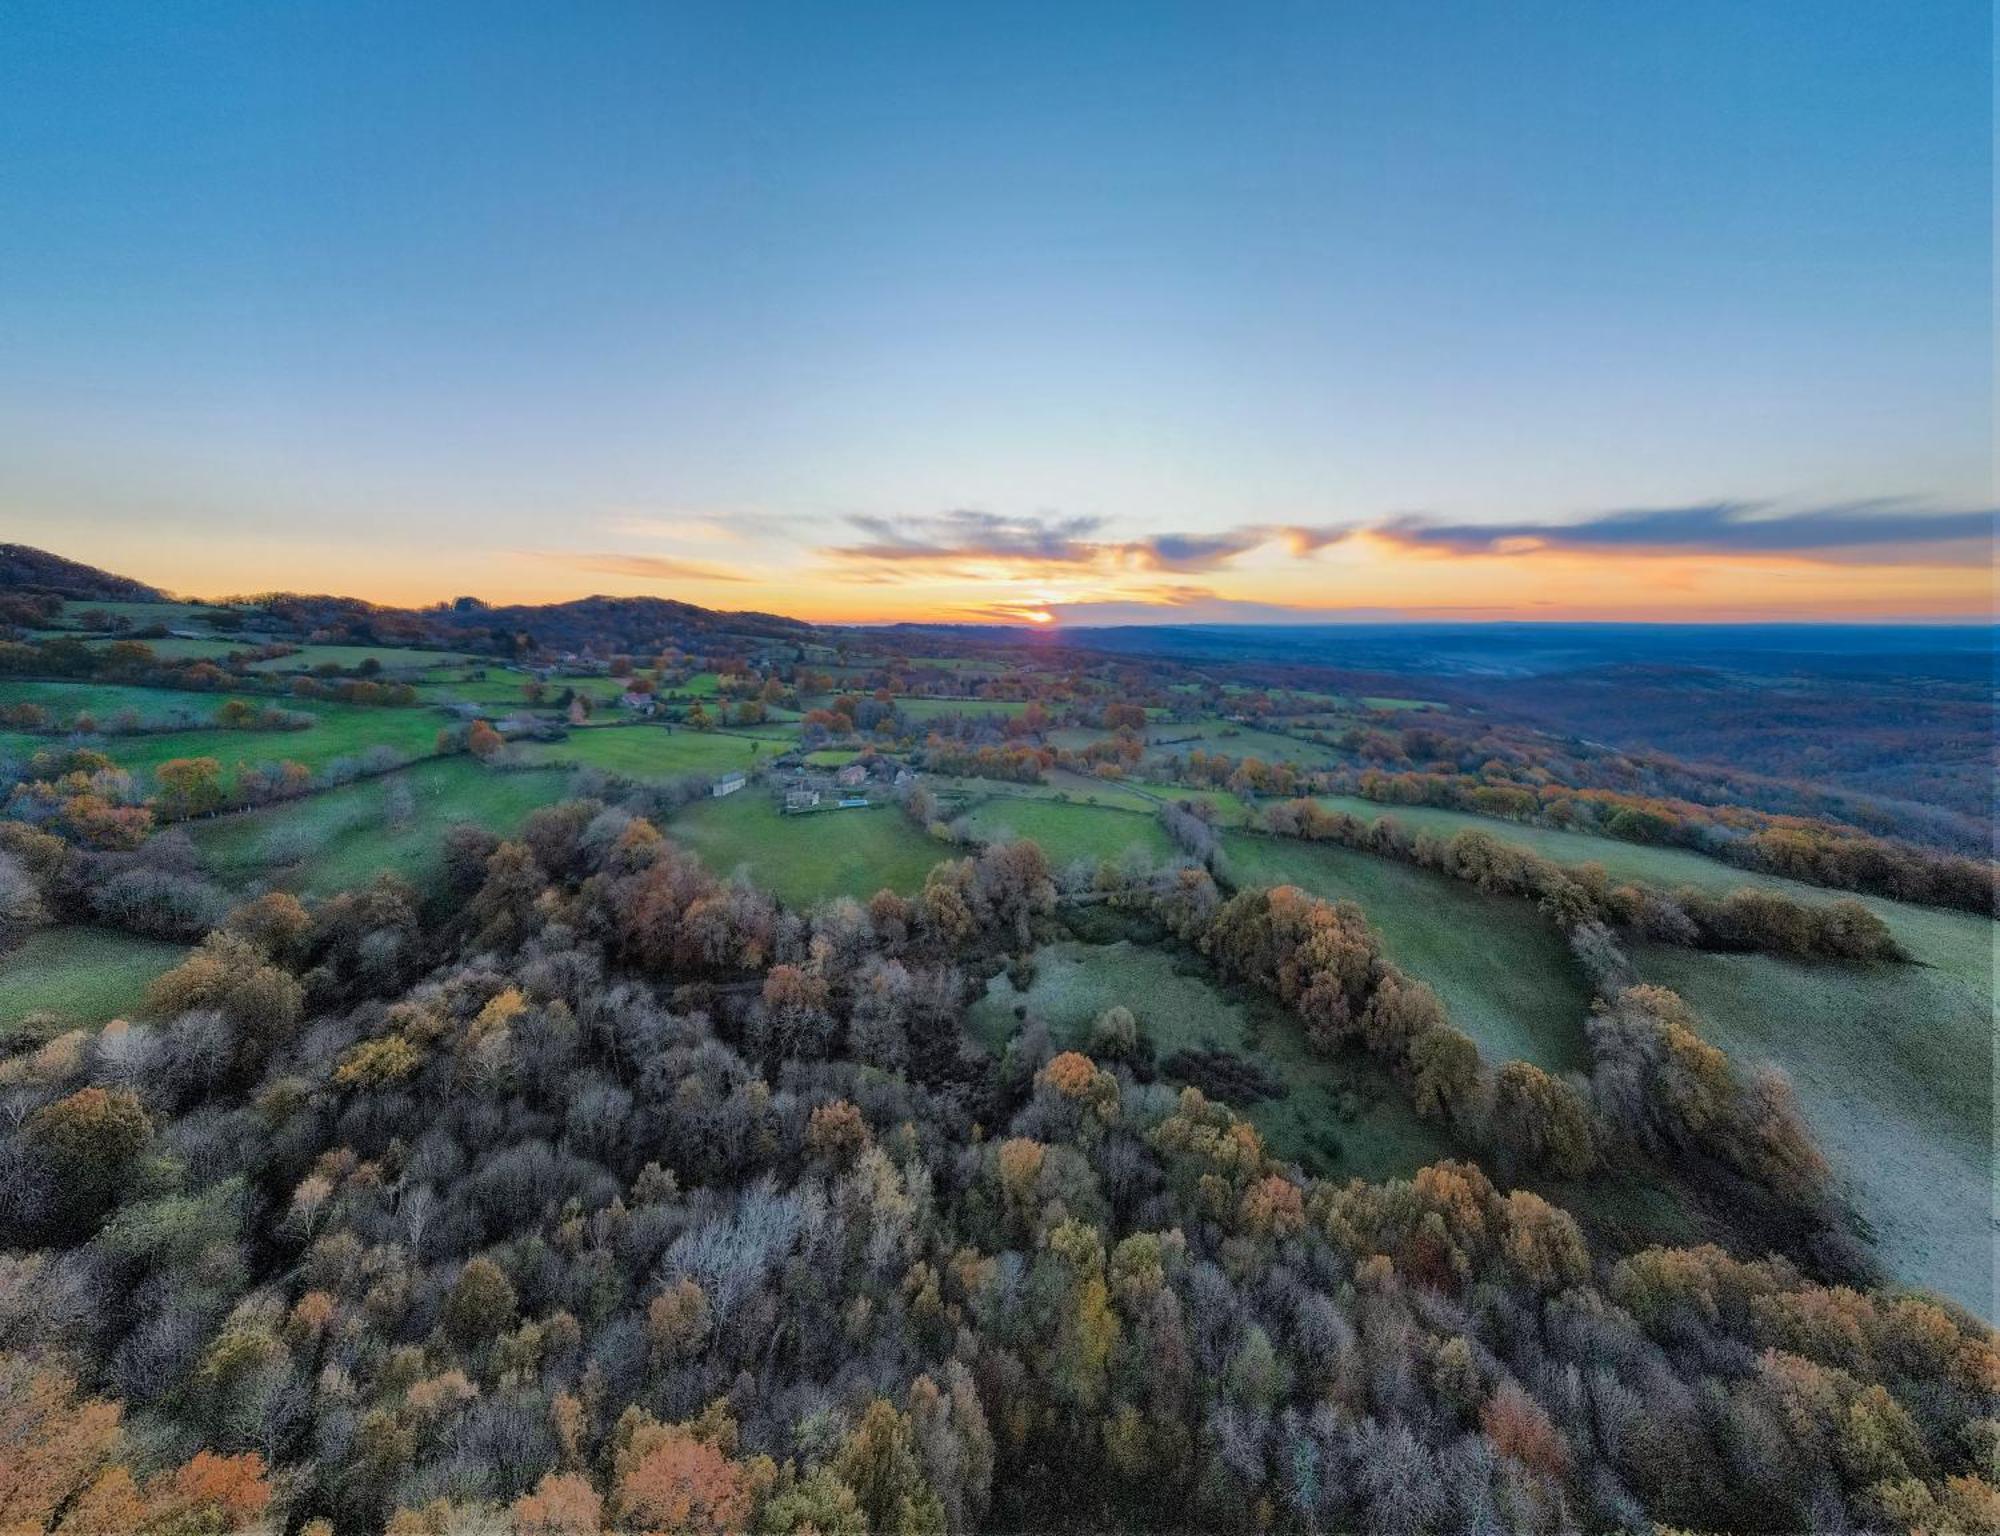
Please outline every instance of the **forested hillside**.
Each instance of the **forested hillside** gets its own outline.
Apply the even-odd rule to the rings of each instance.
[[[1019,1531],[1984,1530],[2000,1527],[2000,1345],[1988,1324],[1992,864],[1892,832],[1906,823],[1791,784],[1600,746],[1328,669],[1154,663],[937,636],[867,636],[648,603],[567,604],[560,622],[461,604],[451,615],[283,597],[210,605],[15,594],[0,655],[0,1530],[92,1533]]]

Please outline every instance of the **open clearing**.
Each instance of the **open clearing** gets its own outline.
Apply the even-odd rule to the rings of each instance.
[[[462,756],[435,760],[275,806],[187,824],[205,864],[223,881],[244,885],[261,882],[320,896],[365,883],[384,868],[422,884],[436,871],[441,833],[454,821],[476,821],[503,835],[512,832],[533,810],[564,798],[569,776],[556,770],[501,771]],[[405,790],[408,814],[398,822],[393,813]]]
[[[712,776],[733,769],[749,770],[775,754],[768,743],[726,734],[639,725],[595,727],[575,730],[559,742],[521,742],[511,750],[526,763],[590,766],[636,780],[658,782],[694,775]]]
[[[1330,747],[1265,730],[1214,720],[1187,723],[1158,723],[1147,729],[1148,757],[1155,760],[1171,756],[1185,757],[1197,750],[1239,759],[1254,757],[1264,762],[1316,766],[1331,762],[1337,755]]]
[[[352,670],[371,660],[377,662],[385,673],[395,673],[470,661],[463,653],[429,649],[333,644],[309,644],[288,655],[252,663],[251,671],[290,673],[326,666]]]
[[[924,835],[894,806],[819,811],[790,817],[781,813],[768,795],[753,786],[723,798],[699,800],[682,809],[665,828],[667,835],[697,852],[710,869],[726,877],[742,867],[751,881],[791,906],[804,908],[840,894],[864,899],[885,887],[907,894],[920,889],[931,866],[954,856],[955,850]]]
[[[1182,1049],[1221,1049],[1260,1061],[1290,1089],[1286,1096],[1238,1105],[1279,1153],[1326,1177],[1392,1178],[1458,1152],[1439,1127],[1417,1118],[1403,1089],[1359,1049],[1329,1059],[1310,1050],[1301,1027],[1273,1004],[1218,985],[1198,959],[1125,941],[1100,946],[1067,941],[1036,950],[1034,979],[1025,993],[1017,992],[1003,971],[968,1012],[968,1031],[997,1055],[1018,1027],[1016,1006],[1047,1022],[1058,1046],[1085,1048],[1094,1018],[1114,1004],[1129,1007],[1161,1060]]]
[[[1552,1070],[1581,1069],[1589,1064],[1583,1026],[1591,1003],[1588,987],[1562,941],[1530,903],[1480,891],[1439,874],[1335,846],[1228,832],[1223,843],[1232,879],[1244,886],[1297,885],[1315,895],[1356,900],[1384,938],[1389,958],[1438,992],[1455,1023],[1475,1039],[1490,1060],[1527,1059]]]
[[[1156,862],[1173,858],[1175,850],[1150,812],[1037,798],[996,795],[969,808],[963,816],[972,834],[983,843],[1025,838],[1039,844],[1053,867],[1060,869],[1075,861],[1117,860],[1133,850]]]
[[[1762,955],[1720,955],[1649,945],[1633,952],[1642,976],[1679,992],[1695,1009],[1709,1038],[1742,1067],[1773,1060],[1791,1077],[1802,1108],[1856,1208],[1874,1230],[1878,1255],[1895,1280],[1944,1292],[1984,1316],[1993,1316],[1995,1245],[1991,986],[1933,969],[1903,966],[1866,969],[1806,965]]]
[[[1411,830],[1428,829],[1447,834],[1474,828],[1564,864],[1598,863],[1614,879],[1635,881],[1667,889],[1689,886],[1720,893],[1748,886],[1778,890],[1806,902],[1820,904],[1851,896],[1882,919],[1905,949],[1921,964],[1940,968],[1990,994],[1997,928],[1994,920],[1980,915],[1839,891],[1739,868],[1691,850],[1631,843],[1580,832],[1541,828],[1450,809],[1390,806],[1347,796],[1320,796],[1317,803],[1371,821],[1389,814]]]
[[[83,925],[63,925],[32,932],[20,945],[0,955],[0,1041],[12,1043],[23,1038],[22,1022],[31,1017],[48,1016],[46,1028],[38,1023],[28,1034],[39,1040],[68,1029],[91,1026],[138,1012],[150,981],[174,965],[188,952],[184,945]]]

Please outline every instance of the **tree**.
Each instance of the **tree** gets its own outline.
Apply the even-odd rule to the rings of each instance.
[[[515,1536],[596,1536],[602,1527],[603,1502],[585,1477],[572,1473],[545,1473],[532,1492],[518,1498],[509,1511]]]
[[[136,1095],[123,1088],[85,1087],[36,1111],[25,1124],[25,1140],[49,1159],[71,1219],[88,1219],[113,1199],[153,1135],[152,1122]]]
[[[1525,1163],[1567,1178],[1582,1177],[1596,1161],[1595,1137],[1587,1102],[1572,1086],[1526,1061],[1512,1061],[1503,1066],[1497,1078],[1494,1116],[1496,1132],[1507,1149]]]
[[[116,1403],[80,1396],[76,1381],[63,1370],[13,1355],[0,1355],[0,1464],[0,1530],[40,1532],[100,1474],[116,1445],[121,1411]]]
[[[897,1411],[889,1401],[878,1397],[871,1401],[831,1464],[835,1475],[853,1490],[869,1530],[881,1536],[916,1536],[941,1530],[945,1524],[943,1505],[923,1474],[909,1417]]]
[[[1413,1078],[1414,1105],[1419,1115],[1452,1118],[1460,1117],[1477,1092],[1480,1060],[1477,1044],[1457,1028],[1447,1025],[1430,1028],[1410,1042],[1408,1052]]]
[[[226,801],[219,761],[212,757],[171,758],[155,768],[155,777],[160,787],[156,803],[160,815],[175,819],[206,815],[220,808]]]
[[[441,1318],[447,1332],[462,1344],[476,1344],[493,1337],[511,1327],[515,1316],[516,1298],[514,1287],[500,1267],[482,1255],[467,1262],[446,1298]]]
[[[201,1009],[216,1009],[242,1030],[241,1065],[254,1066],[274,1043],[288,1035],[303,1009],[303,990],[296,978],[267,960],[257,946],[237,931],[213,931],[183,963],[156,979],[148,993],[148,1008],[156,1014],[173,1015]]]

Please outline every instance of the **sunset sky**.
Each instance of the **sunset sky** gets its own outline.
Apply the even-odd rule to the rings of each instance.
[[[1987,4],[1717,3],[829,5],[22,3],[0,25],[0,534],[185,591],[334,590],[392,602],[642,593],[819,618],[1101,622],[1451,618],[1982,618],[1992,612],[1992,38]]]

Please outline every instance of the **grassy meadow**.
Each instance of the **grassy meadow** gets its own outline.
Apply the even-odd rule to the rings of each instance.
[[[1589,988],[1563,942],[1530,903],[1480,891],[1439,874],[1338,847],[1229,832],[1223,842],[1231,877],[1245,887],[1293,883],[1318,896],[1356,900],[1382,935],[1391,960],[1438,991],[1455,1023],[1473,1037],[1492,1060],[1526,1059],[1553,1070],[1584,1068],[1589,1062],[1583,1027],[1590,1005]]]
[[[0,955],[0,1044],[47,1038],[68,1029],[93,1026],[138,1012],[150,981],[179,962],[187,946],[108,929],[78,925],[65,925],[33,931],[22,943]]]
[[[727,877],[742,868],[750,880],[791,906],[803,908],[842,894],[863,899],[885,887],[909,894],[919,889],[932,865],[954,856],[953,849],[924,835],[894,806],[818,811],[801,815],[784,816],[768,794],[753,786],[726,797],[694,801],[675,815],[664,830],[670,837],[697,852],[712,870]]]
[[[1134,850],[1155,861],[1170,859],[1176,851],[1150,811],[1038,798],[997,795],[968,807],[963,817],[971,833],[982,843],[1024,838],[1039,844],[1053,866],[1061,868],[1077,861],[1115,860]]]
[[[997,1055],[1019,1027],[1018,1008],[1046,1022],[1058,1046],[1084,1048],[1097,1015],[1116,1004],[1130,1008],[1161,1060],[1180,1050],[1221,1049],[1259,1062],[1288,1086],[1286,1095],[1239,1105],[1278,1153],[1328,1177],[1395,1178],[1456,1152],[1445,1132],[1415,1116],[1406,1092],[1359,1049],[1329,1059],[1311,1050],[1297,1021],[1266,1001],[1219,984],[1202,962],[1163,948],[1139,946],[1125,940],[1103,946],[1065,941],[1035,951],[1033,982],[1021,993],[1003,971],[968,1011],[967,1032]]]
[[[1804,1112],[1854,1208],[1873,1230],[1877,1253],[1895,1280],[1941,1291],[1986,1316],[1993,1314],[1995,1244],[1993,1074],[1994,1013],[1991,972],[1976,978],[1937,967],[1854,968],[1803,964],[1763,955],[1724,955],[1647,945],[1633,955],[1643,978],[1679,991],[1701,1018],[1707,1036],[1741,1065],[1773,1061],[1790,1077]]]
[[[266,884],[322,897],[366,881],[385,868],[421,884],[436,871],[441,834],[455,821],[476,821],[503,835],[512,832],[533,810],[564,798],[569,775],[554,769],[503,772],[466,756],[427,762],[278,805],[191,823],[188,828],[206,867],[220,879],[240,886]]]
[[[737,769],[748,771],[777,754],[771,743],[718,732],[703,732],[650,725],[619,725],[574,729],[560,742],[521,742],[511,750],[522,762],[594,767],[636,780],[660,782],[692,775],[713,775]]]

